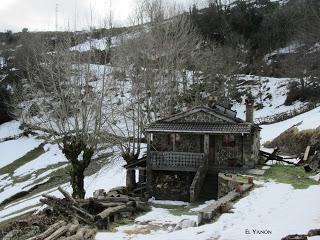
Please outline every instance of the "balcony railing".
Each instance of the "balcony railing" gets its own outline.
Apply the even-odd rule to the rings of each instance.
[[[197,170],[201,164],[202,165],[204,161],[204,153],[199,153],[179,152],[150,152],[150,165],[151,169],[156,170],[162,170],[185,171],[197,171]]]

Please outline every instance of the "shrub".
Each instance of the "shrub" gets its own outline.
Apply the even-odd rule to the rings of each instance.
[[[320,150],[320,145],[319,141],[320,137],[320,129],[310,129],[299,131],[300,130],[296,127],[292,127],[282,133],[272,141],[265,144],[263,144],[267,147],[279,147],[281,151],[286,153],[295,154],[303,153],[308,145],[312,145],[316,150]]]

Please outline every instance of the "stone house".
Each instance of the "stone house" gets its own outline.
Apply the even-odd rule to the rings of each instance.
[[[244,168],[252,168],[258,163],[260,146],[260,130],[259,126],[253,123],[253,101],[248,100],[246,103],[246,121],[237,118],[236,112],[218,105],[214,105],[211,107],[200,106],[155,122],[149,125],[145,130],[148,146],[146,162],[146,186],[149,193],[159,199],[181,200],[195,202],[198,198],[207,199],[217,198],[218,173],[227,170],[240,170]]]

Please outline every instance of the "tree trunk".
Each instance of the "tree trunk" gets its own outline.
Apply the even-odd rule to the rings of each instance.
[[[127,169],[126,174],[126,186],[128,190],[131,190],[136,188],[135,170],[133,169],[134,170],[130,169]]]
[[[72,195],[75,199],[76,198],[84,199],[85,195],[84,184],[84,171],[85,169],[76,165],[71,164],[70,177],[71,175],[71,183],[73,191]]]
[[[73,191],[72,197],[82,199],[85,197],[84,182],[84,173],[85,169],[89,166],[90,162],[94,153],[94,149],[88,146],[88,145],[83,139],[79,139],[74,136],[65,136],[63,140],[63,147],[62,151],[70,163],[71,164],[70,175],[70,179]]]

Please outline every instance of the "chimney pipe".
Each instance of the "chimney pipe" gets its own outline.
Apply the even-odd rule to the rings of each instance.
[[[214,108],[216,103],[217,103],[217,97],[216,96],[212,97],[214,96],[209,96],[208,102],[208,106],[211,108]]]
[[[254,99],[252,98],[248,98],[245,100],[246,108],[246,122],[252,123],[254,122],[253,119],[254,103]]]

